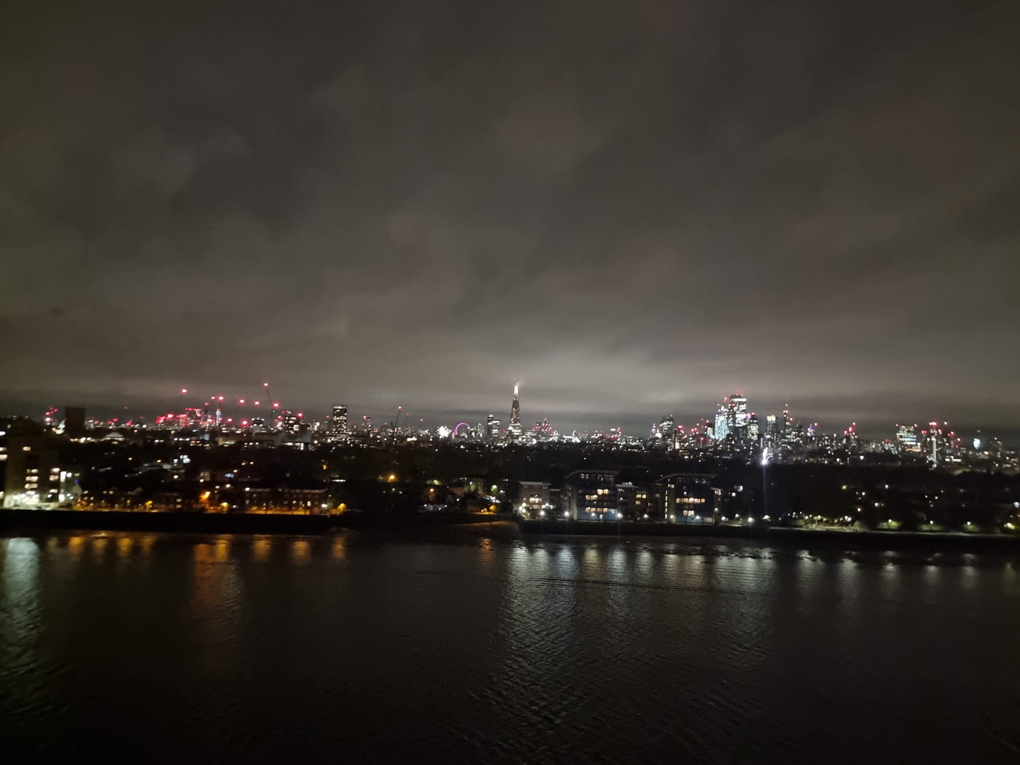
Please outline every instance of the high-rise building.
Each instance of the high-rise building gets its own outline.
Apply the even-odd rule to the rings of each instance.
[[[658,428],[662,438],[665,440],[671,439],[675,431],[675,422],[674,415],[670,414],[662,419],[659,423]]]
[[[738,393],[732,396],[727,399],[727,424],[729,432],[736,440],[741,441],[746,440],[748,436],[747,428],[748,424],[748,417],[746,397]]]
[[[282,411],[282,430],[286,433],[292,435],[296,435],[300,432],[302,423],[301,420],[303,416],[300,412],[296,414],[289,410]]]
[[[69,407],[65,407],[64,434],[71,438],[80,438],[85,436],[86,430],[86,412],[84,407]]]
[[[489,440],[492,441],[498,440],[500,435],[500,427],[501,423],[500,420],[496,419],[493,414],[489,414],[487,418],[486,427],[486,435]]]
[[[929,422],[928,430],[922,432],[923,438],[923,450],[926,459],[931,466],[936,467],[946,462],[948,455],[949,441],[944,430],[937,421]]]
[[[916,426],[898,425],[897,428],[896,439],[900,451],[911,453],[919,453],[922,447],[918,437]]]
[[[332,409],[332,418],[330,424],[330,437],[335,440],[341,440],[346,437],[349,431],[348,420],[348,410],[346,405],[334,405]]]
[[[769,441],[776,442],[779,436],[779,430],[776,415],[769,414],[766,418],[766,434]]]
[[[514,436],[520,436],[523,432],[523,427],[520,420],[519,386],[515,383],[511,411],[509,429],[510,434]]]
[[[724,440],[729,435],[728,414],[726,407],[724,405],[720,405],[715,416],[715,424],[713,433],[715,440],[720,441]]]
[[[751,413],[748,418],[747,425],[747,435],[750,440],[757,441],[760,436],[760,428],[758,419],[755,413]]]

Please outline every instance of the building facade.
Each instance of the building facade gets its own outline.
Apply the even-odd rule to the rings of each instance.
[[[511,436],[518,437],[523,434],[523,427],[520,418],[519,386],[515,384],[511,409],[509,426],[508,431]]]
[[[662,478],[656,482],[654,489],[657,520],[675,523],[713,523],[718,492],[713,486],[714,475],[706,474],[675,473]]]
[[[649,492],[646,487],[636,486],[632,483],[619,483],[617,487],[617,510],[621,519],[632,520],[648,520],[652,518],[649,512]]]
[[[580,470],[567,475],[564,486],[565,512],[574,520],[602,521],[618,519],[618,508],[615,475],[614,471]]]
[[[349,434],[348,413],[348,409],[346,405],[334,405],[332,409],[332,415],[330,423],[330,438],[337,441],[342,440]]]
[[[530,517],[543,517],[551,513],[553,506],[551,500],[551,485],[546,482],[520,481],[520,499],[519,508],[522,512]]]

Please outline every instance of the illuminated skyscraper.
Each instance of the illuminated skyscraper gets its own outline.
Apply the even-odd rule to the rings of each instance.
[[[729,435],[728,416],[728,412],[725,405],[720,405],[715,416],[715,424],[713,433],[715,440],[720,441],[724,440]]]
[[[662,419],[659,424],[659,432],[664,440],[668,440],[672,438],[675,431],[675,422],[674,415],[670,414]]]
[[[492,441],[498,440],[500,433],[500,420],[496,419],[493,414],[489,414],[487,418],[486,427],[486,434],[489,440]]]
[[[746,398],[740,394],[735,394],[727,399],[727,426],[730,434],[737,440],[745,440],[748,436],[747,428],[748,422],[748,416]]]
[[[510,416],[509,433],[514,436],[520,436],[523,432],[523,427],[520,420],[519,390],[519,386],[515,384]]]
[[[760,434],[760,428],[758,419],[755,413],[751,413],[748,418],[747,423],[747,437],[753,441],[758,441]]]
[[[348,434],[348,410],[346,405],[335,405],[332,410],[332,418],[330,424],[330,436],[334,439],[341,439]]]
[[[916,426],[898,425],[897,428],[896,438],[900,451],[912,453],[919,453],[922,447],[918,437]]]

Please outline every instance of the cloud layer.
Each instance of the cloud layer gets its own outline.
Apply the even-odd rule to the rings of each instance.
[[[182,386],[203,394],[252,395],[266,378],[283,397],[311,410],[342,400],[358,411],[384,413],[400,402],[424,413],[503,411],[513,382],[523,380],[529,417],[643,421],[660,414],[709,415],[713,402],[738,388],[768,410],[787,402],[812,418],[872,420],[955,418],[974,424],[1018,426],[1020,235],[1020,48],[1014,44],[1020,9],[1015,3],[683,2],[539,2],[273,3],[31,3],[0,34],[0,273],[1,399],[22,404],[171,401]]]

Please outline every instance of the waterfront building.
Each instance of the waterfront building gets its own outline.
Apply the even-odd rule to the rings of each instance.
[[[326,512],[322,505],[327,504],[328,495],[325,488],[301,488],[285,486],[274,487],[246,487],[243,493],[238,493],[244,510],[278,510],[315,514]]]
[[[655,514],[660,521],[679,523],[714,523],[714,515],[718,491],[712,485],[714,476],[710,474],[677,473],[663,477],[654,485]]]
[[[649,492],[646,487],[636,486],[632,483],[626,482],[617,484],[617,509],[620,518],[628,520],[643,520],[649,515]]]
[[[541,517],[547,514],[552,510],[551,495],[551,485],[546,482],[520,481],[520,500],[519,509],[531,517]]]
[[[22,432],[9,434],[0,439],[0,456],[5,467],[3,505],[8,508],[22,507],[54,508],[64,504],[69,504],[81,494],[77,484],[78,472],[63,467],[59,460],[59,440],[47,432]]]
[[[608,520],[617,520],[617,494],[614,471],[579,470],[567,475],[564,486],[565,502],[565,511],[572,519],[597,521]]]

